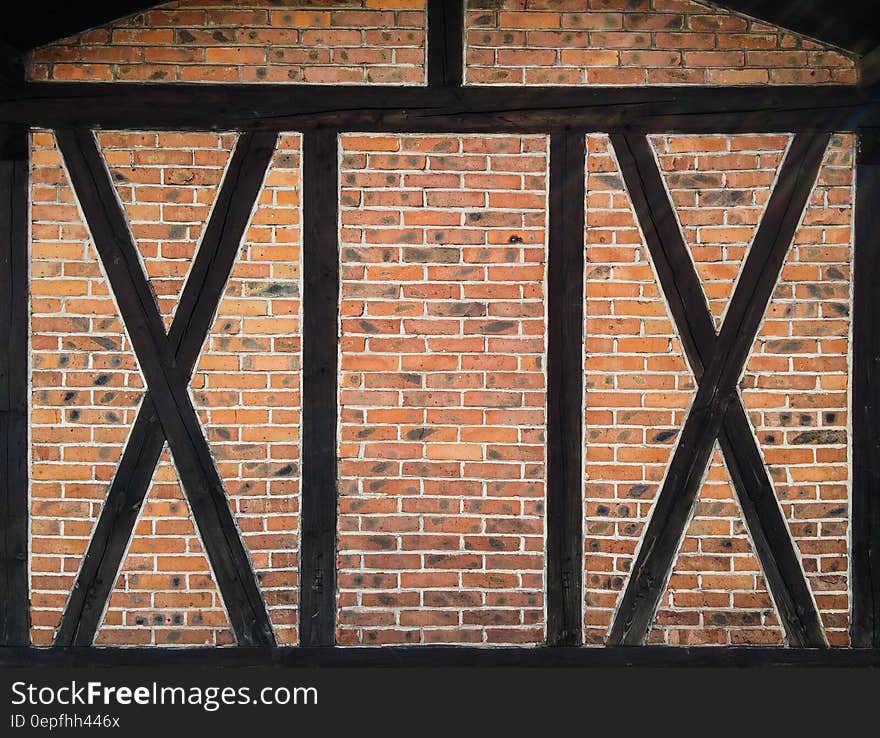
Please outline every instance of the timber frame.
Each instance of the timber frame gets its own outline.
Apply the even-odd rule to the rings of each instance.
[[[759,665],[880,666],[880,264],[880,88],[860,86],[572,88],[463,86],[463,0],[428,0],[427,86],[217,85],[25,82],[19,63],[3,64],[0,96],[0,333],[0,666],[166,664],[313,666],[382,665]],[[338,253],[337,136],[343,132],[542,133],[550,136],[548,307],[547,647],[539,648],[408,647],[335,648]],[[88,549],[53,648],[29,647],[28,534],[28,128],[53,129],[145,375],[149,387]],[[853,332],[852,649],[827,649],[819,618],[735,386],[817,174],[831,133],[858,133]],[[641,547],[605,648],[582,647],[582,518],[585,135],[608,133],[699,389],[646,533],[653,545]],[[278,135],[282,130],[303,132],[303,354],[300,647],[277,649],[268,616],[186,388],[232,265]],[[90,648],[165,439],[171,447],[221,589],[238,649]],[[786,648],[687,648],[642,646],[716,437],[722,449],[790,646]],[[170,330],[166,334],[136,257],[135,246],[91,129],[242,131],[215,207]],[[679,133],[794,133],[794,137],[725,320],[717,335],[645,135]]]

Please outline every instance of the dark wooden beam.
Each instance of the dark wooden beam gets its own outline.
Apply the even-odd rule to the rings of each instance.
[[[729,408],[740,401],[736,385],[751,348],[795,232],[817,176],[829,137],[825,135],[797,134],[780,169],[779,178],[748,254],[722,326],[710,356],[706,359],[699,385],[637,555],[609,635],[609,642],[614,645],[641,645],[647,635],[658,603],[671,571],[677,550],[693,511],[714,444],[720,434]],[[794,613],[806,620],[804,631],[795,630],[795,645],[824,645],[824,638],[813,607],[813,613]],[[625,152],[635,147],[635,142],[618,133],[613,139],[616,152]],[[705,299],[688,306],[688,310],[703,309]],[[645,141],[642,157],[653,157]]]
[[[87,668],[128,666],[141,667],[271,667],[276,669],[371,667],[443,667],[586,668],[675,666],[741,668],[745,667],[800,666],[820,669],[880,667],[880,649],[821,649],[750,647],[682,647],[647,646],[635,648],[435,646],[354,647],[203,648],[134,647],[130,648],[0,648],[0,667],[72,667]]]
[[[427,73],[428,85],[432,87],[456,87],[462,85],[464,65],[464,19],[465,15],[464,0],[428,0],[427,11]]]
[[[256,199],[273,153],[276,137],[272,132],[245,133],[237,143],[182,293],[169,333],[169,343],[178,364],[187,377],[191,375],[233,266]],[[54,642],[56,646],[88,646],[93,642],[164,445],[165,437],[149,389],[137,416],[78,574]]]
[[[583,591],[582,586],[583,553],[582,516],[583,476],[583,365],[586,134],[582,131],[567,130],[553,133],[550,140],[550,153],[548,253],[547,448],[547,638],[548,645],[569,646],[582,644]]]
[[[2,309],[0,316],[0,593],[0,646],[21,646],[29,644],[29,593],[28,570],[29,533],[28,528],[29,481],[28,476],[28,437],[29,379],[28,375],[29,323],[28,289],[29,285],[29,133],[24,127],[0,127],[0,305]]]
[[[852,613],[851,640],[854,647],[880,647],[880,370],[880,239],[880,128],[862,129],[858,136],[856,183],[853,278],[854,284],[852,368],[852,458],[851,561]]]
[[[871,50],[860,59],[858,64],[859,76],[859,84],[867,87],[880,84],[880,45]]]
[[[22,52],[0,39],[0,82],[19,84],[25,79],[24,56]]]
[[[339,292],[338,185],[338,145],[336,131],[327,130],[307,133],[303,138],[303,250],[303,396],[302,403],[300,553],[300,594],[299,627],[300,643],[305,646],[329,646],[335,644],[336,596],[337,465]]]
[[[74,189],[149,389],[152,403],[168,443],[195,521],[218,584],[236,640],[241,645],[275,645],[274,633],[246,551],[231,513],[223,486],[187,389],[187,375],[176,360],[150,287],[139,261],[139,256],[106,166],[92,131],[80,130],[56,130],[56,137]]]
[[[285,85],[205,85],[108,83],[31,83],[0,89],[0,124],[22,124],[46,127],[83,127],[116,129],[219,130],[269,129],[276,130],[313,130],[325,127],[356,131],[488,133],[515,132],[548,132],[568,127],[594,131],[611,131],[625,128],[650,132],[722,132],[852,131],[861,126],[880,125],[880,89],[854,86],[654,87],[446,87]]]

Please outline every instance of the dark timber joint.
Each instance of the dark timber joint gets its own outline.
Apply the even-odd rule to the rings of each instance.
[[[28,263],[29,255],[28,232],[28,158],[29,138],[27,128],[17,127],[0,127],[0,537],[0,646],[21,646],[29,644],[28,534],[28,320]]]
[[[428,0],[427,13],[427,71],[428,85],[432,87],[457,87],[462,84],[464,65],[464,0]]]
[[[581,645],[583,600],[582,591],[582,515],[583,445],[582,440],[585,202],[586,132],[576,130],[555,132],[550,137],[548,292],[547,403],[547,641],[550,646]]]
[[[303,365],[301,505],[300,600],[299,636],[302,646],[330,646],[335,644],[336,592],[337,450],[337,373],[339,290],[339,252],[337,226],[338,192],[337,133],[331,130],[307,133],[303,138],[303,204]]]
[[[719,440],[749,530],[790,646],[819,647],[826,645],[821,622],[736,387],[818,173],[829,136],[800,133],[794,138],[746,259],[721,330],[717,335],[700,283],[664,187],[651,147],[644,134],[618,133],[611,136],[627,188],[698,385],[697,392],[636,557],[608,638],[611,645],[639,645],[644,642],[673,565],[676,551],[690,519],[715,442]]]
[[[167,439],[239,645],[266,646],[275,644],[274,633],[251,565],[232,516],[223,487],[187,391],[188,380],[210,327],[274,150],[275,133],[244,133],[237,146],[167,336],[151,290],[138,259],[137,250],[93,133],[86,130],[58,130],[56,136],[72,182],[147,383],[148,388],[90,544],[55,641],[56,645],[91,645],[163,447]]]

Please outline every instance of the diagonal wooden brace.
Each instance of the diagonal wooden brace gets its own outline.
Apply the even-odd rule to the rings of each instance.
[[[697,395],[687,418],[609,633],[611,645],[643,644],[673,564],[676,550],[691,516],[714,443],[719,440],[752,538],[790,645],[817,647],[825,645],[821,622],[736,387],[819,170],[829,135],[798,134],[792,143],[742,271],[721,330],[717,335],[693,264],[678,226],[647,138],[641,135],[620,132],[611,138],[641,226],[698,385]]]
[[[235,150],[168,335],[138,260],[136,248],[93,133],[85,130],[55,132],[74,187],[148,385],[148,389],[88,549],[54,645],[91,645],[166,439],[167,439],[221,592],[238,645],[275,645],[272,628],[247,554],[232,517],[223,487],[187,391],[188,381],[215,314],[272,155],[278,134],[268,132],[243,134]]]

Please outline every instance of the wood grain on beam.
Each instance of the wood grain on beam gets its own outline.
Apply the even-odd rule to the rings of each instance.
[[[567,130],[552,133],[550,141],[550,157],[548,242],[547,451],[547,640],[550,645],[579,645],[582,641],[583,591],[582,587],[583,549],[583,368],[586,132]]]
[[[301,457],[300,608],[300,643],[306,646],[328,646],[335,644],[336,589],[337,464],[339,292],[338,181],[337,136],[334,131],[318,131],[303,136],[303,328],[303,380]]]
[[[0,594],[0,647],[29,645],[28,545],[28,400],[29,390],[28,367],[29,335],[29,226],[28,222],[29,178],[29,133],[24,127],[1,127],[0,132],[0,307],[3,311],[0,315]]]
[[[851,538],[852,613],[851,640],[855,647],[880,647],[880,370],[880,242],[880,128],[859,131],[856,178],[855,217],[852,373],[852,481]]]

